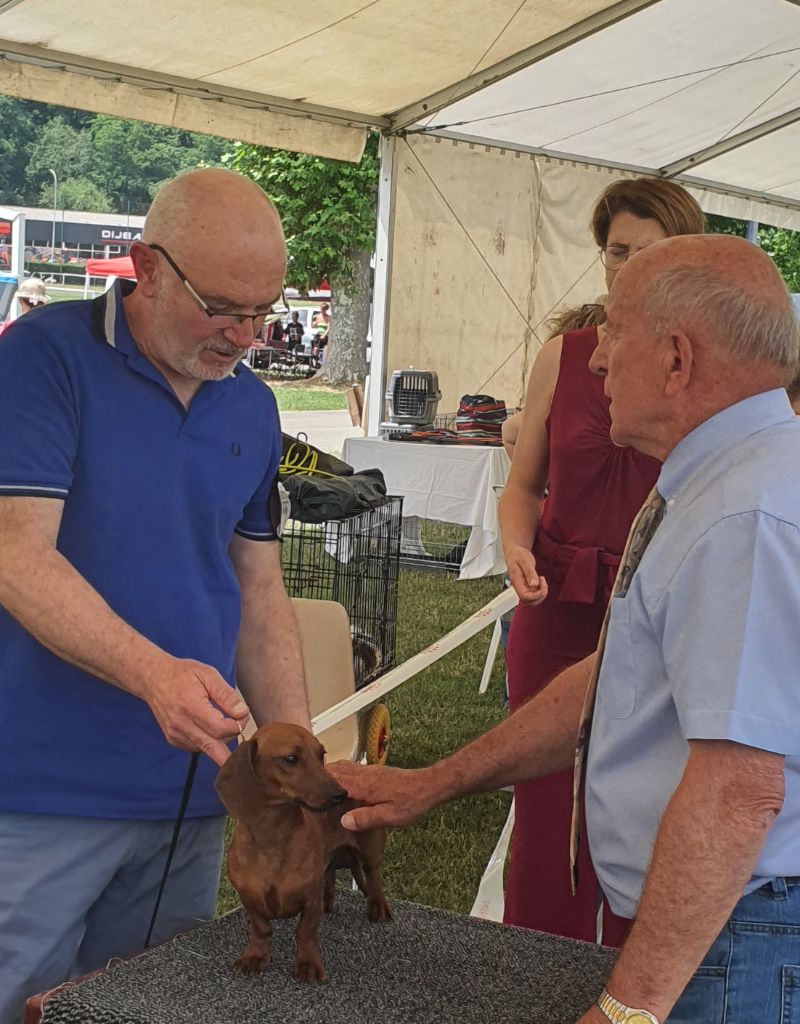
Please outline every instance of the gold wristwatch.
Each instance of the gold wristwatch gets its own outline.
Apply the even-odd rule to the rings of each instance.
[[[597,1001],[597,1005],[608,1020],[615,1024],[659,1024],[657,1018],[648,1011],[629,1007],[612,997],[604,988]]]

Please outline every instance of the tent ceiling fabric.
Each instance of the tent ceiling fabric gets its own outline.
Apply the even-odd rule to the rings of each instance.
[[[610,163],[653,173],[721,141],[793,110],[800,120],[800,8],[783,0],[664,0],[439,112],[434,121],[462,137],[578,157],[591,162]],[[800,201],[800,174],[795,172],[798,132],[793,124],[708,161],[697,160],[682,177],[695,177],[789,201]]]
[[[52,104],[57,96],[59,102],[82,109],[141,120],[276,148],[282,148],[350,161],[360,161],[366,137],[365,131],[295,117],[231,102],[211,101],[164,88],[156,89],[119,81],[113,78],[74,74],[54,68],[8,60],[0,62],[0,93]]]
[[[447,4],[418,0],[296,0],[294,4],[230,0],[222,10],[216,0],[140,0],[135,4],[109,4],[104,0],[83,0],[71,5],[59,0],[0,0],[0,89],[17,96],[127,116],[263,144],[352,160],[360,160],[367,126],[388,127],[388,113],[414,103],[619,4],[609,0],[497,0],[449,0]]]
[[[293,3],[264,3],[257,0],[227,0],[224,7],[214,0],[139,0],[134,4],[89,0],[68,4],[60,0],[19,0],[0,9],[0,37],[135,68],[161,72],[200,82],[302,100],[332,108],[381,115],[417,100],[553,34],[598,11],[615,5],[607,0],[527,0],[450,0],[443,4],[425,0],[297,0]]]

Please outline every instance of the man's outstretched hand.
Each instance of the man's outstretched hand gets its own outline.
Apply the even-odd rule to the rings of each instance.
[[[344,828],[355,832],[375,827],[392,827],[409,825],[439,803],[430,768],[412,770],[378,766],[362,766],[349,761],[339,761],[326,767],[351,798],[366,805],[352,810],[343,815],[341,822]]]

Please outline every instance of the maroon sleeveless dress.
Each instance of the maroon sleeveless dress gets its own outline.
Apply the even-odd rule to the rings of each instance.
[[[609,435],[611,420],[602,378],[593,374],[587,365],[598,340],[595,327],[564,334],[558,378],[546,427],[549,439],[549,488],[534,546],[538,572],[548,580],[548,597],[540,606],[519,605],[514,613],[506,652],[511,711],[542,690],[561,671],[591,654],[596,648],[606,608],[632,520],[659,476],[660,463],[632,449],[615,446]],[[578,893],[572,897],[569,868],[569,839],[572,802],[572,771],[568,771],[515,787],[516,814],[505,898],[505,923],[594,942],[600,893],[585,841],[580,846]],[[605,910],[603,942],[614,946],[622,942],[627,925]]]

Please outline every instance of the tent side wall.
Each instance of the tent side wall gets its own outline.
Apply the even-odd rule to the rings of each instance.
[[[546,321],[560,310],[596,300],[605,291],[602,267],[589,228],[591,208],[599,195],[614,179],[636,176],[630,171],[425,135],[412,135],[397,139],[393,171],[395,186],[383,381],[371,380],[371,403],[382,397],[392,370],[410,366],[437,371],[442,395],[439,412],[454,412],[463,393],[489,393],[513,407],[522,402],[532,361],[547,336]],[[715,190],[689,187],[705,211],[798,229],[798,211]],[[371,433],[379,418],[370,419]]]
[[[544,324],[556,309],[595,300],[603,291],[603,274],[586,226],[592,202],[613,176],[607,169],[563,165],[526,154],[412,135],[398,144],[395,168],[396,195],[386,372],[408,366],[438,371],[442,398],[440,412],[455,411],[461,394],[486,392],[517,406],[522,399],[531,361],[547,336]]]

